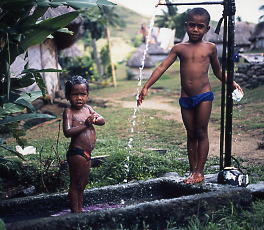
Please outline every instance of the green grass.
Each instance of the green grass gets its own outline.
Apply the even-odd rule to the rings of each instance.
[[[251,211],[241,210],[237,210],[231,203],[230,207],[226,207],[225,209],[217,211],[209,215],[206,213],[202,221],[195,216],[191,217],[188,226],[179,227],[172,222],[170,228],[170,229],[181,230],[235,230],[233,229],[240,230],[263,230],[264,220],[264,200],[254,201]],[[174,227],[176,228],[171,228]]]

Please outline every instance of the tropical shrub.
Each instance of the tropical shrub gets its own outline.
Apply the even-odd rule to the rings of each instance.
[[[82,0],[78,1],[72,0],[67,1],[61,0],[2,0],[0,3],[0,87],[0,125],[6,129],[17,131],[17,129],[10,129],[10,124],[16,124],[21,121],[36,118],[52,118],[54,117],[46,114],[37,114],[34,109],[31,102],[42,94],[44,97],[46,93],[45,85],[40,73],[50,71],[58,71],[53,69],[37,70],[28,68],[24,65],[24,71],[16,78],[11,78],[10,67],[18,55],[26,52],[29,47],[42,43],[46,39],[53,33],[57,31],[66,32],[63,28],[67,25],[80,14],[80,10],[104,5],[109,6],[115,5],[107,0]],[[45,13],[49,7],[57,7],[60,6],[70,6],[77,10],[56,17],[43,20],[39,20]],[[18,89],[28,86],[36,82],[41,90],[41,92],[33,93],[27,93],[21,94]],[[4,140],[0,139],[0,147],[8,148],[4,144]],[[21,132],[18,136],[17,137],[21,136]]]

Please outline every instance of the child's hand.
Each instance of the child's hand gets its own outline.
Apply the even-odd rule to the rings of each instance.
[[[238,89],[244,96],[244,93],[242,89],[239,84],[237,84],[234,80],[233,82],[233,88],[236,89]]]
[[[145,96],[147,95],[148,89],[146,88],[142,88],[142,89],[138,97],[137,102],[137,106],[140,106],[141,105],[143,101]]]
[[[96,119],[94,115],[95,114],[90,114],[86,119],[85,121],[85,125],[88,126],[92,125]]]

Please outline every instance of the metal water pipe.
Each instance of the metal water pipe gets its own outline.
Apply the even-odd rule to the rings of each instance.
[[[235,4],[235,0],[225,0],[225,2],[224,6],[228,15],[228,41],[227,48],[228,46],[227,55],[227,82],[226,103],[226,117],[225,138],[225,153],[224,166],[226,167],[230,167],[231,165],[232,142],[232,127],[233,107],[233,103],[232,94],[233,90],[234,68],[234,56],[235,34],[235,24],[234,17],[236,10]]]

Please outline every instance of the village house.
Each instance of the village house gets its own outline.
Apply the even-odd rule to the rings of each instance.
[[[264,21],[259,23],[256,26],[254,31],[249,40],[252,42],[251,47],[251,49],[264,49]]]

